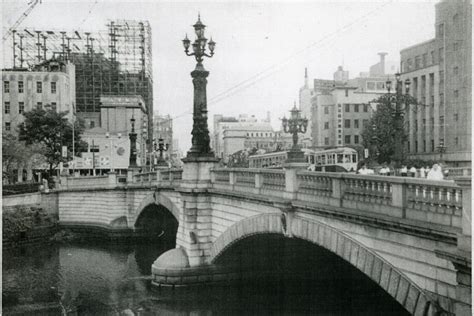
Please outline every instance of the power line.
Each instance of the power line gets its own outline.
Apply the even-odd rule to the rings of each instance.
[[[367,18],[368,16],[372,15],[392,3],[392,0],[381,5],[340,28],[337,30],[310,44],[304,48],[297,51],[288,56],[281,61],[266,68],[258,73],[219,93],[209,99],[208,105],[214,105],[227,98],[245,89],[254,85],[258,82],[281,70],[288,62],[296,56],[301,54],[314,47],[316,47],[332,37],[336,36],[341,33],[347,31],[356,24]],[[173,119],[179,118],[186,115],[193,114],[192,110],[187,110],[187,111],[173,117]]]

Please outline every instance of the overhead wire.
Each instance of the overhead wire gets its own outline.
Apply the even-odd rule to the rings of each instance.
[[[337,35],[348,30],[368,17],[379,11],[388,5],[392,3],[392,1],[388,1],[373,9],[333,32],[314,42],[288,56],[279,62],[272,65],[266,68],[254,75],[221,92],[213,96],[209,100],[208,105],[214,105],[225,99],[226,99],[245,89],[254,85],[261,80],[265,79],[281,70],[295,57],[307,51],[324,43],[324,42]],[[172,117],[176,119],[193,113],[192,109]]]

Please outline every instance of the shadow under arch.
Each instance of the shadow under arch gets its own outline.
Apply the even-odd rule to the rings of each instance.
[[[434,315],[442,311],[434,299],[410,279],[402,272],[373,251],[341,232],[323,223],[295,216],[287,223],[287,217],[283,217],[281,213],[272,213],[253,216],[242,220],[233,225],[217,238],[210,250],[209,262],[215,264],[219,263],[225,253],[238,243],[253,236],[262,235],[278,235],[302,240],[322,248],[333,254],[361,272],[402,306],[409,314],[418,315]]]
[[[166,240],[167,242],[176,241],[176,236],[178,228],[178,221],[168,209],[162,205],[154,204],[155,203],[145,206],[136,219],[134,226],[135,236],[139,238],[154,240]]]

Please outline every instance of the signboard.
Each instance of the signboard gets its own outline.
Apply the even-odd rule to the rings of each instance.
[[[368,158],[369,156],[369,151],[366,147],[364,150],[364,158]]]
[[[62,146],[62,156],[63,158],[67,158],[67,146]]]

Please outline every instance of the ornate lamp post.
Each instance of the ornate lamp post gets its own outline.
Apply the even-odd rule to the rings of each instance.
[[[202,63],[204,56],[210,58],[214,55],[214,51],[216,43],[211,38],[209,42],[204,36],[205,26],[201,21],[198,15],[198,20],[193,26],[195,30],[196,38],[192,44],[187,35],[182,42],[187,56],[194,56],[197,62],[195,70],[190,73],[193,79],[194,91],[193,119],[192,140],[192,146],[187,155],[187,159],[192,158],[214,158],[214,154],[210,148],[210,140],[207,119],[207,98],[206,93],[207,77],[210,73],[205,70]],[[206,43],[209,49],[209,54],[206,53]],[[192,52],[189,52],[190,45],[192,45]]]
[[[136,143],[137,138],[137,134],[135,131],[135,119],[132,115],[131,121],[130,119],[131,125],[131,132],[129,133],[130,143],[130,150],[129,167],[137,167],[137,161],[136,163],[137,158]]]
[[[163,157],[163,153],[164,151],[168,151],[169,147],[169,144],[167,143],[165,144],[163,138],[159,138],[158,143],[157,143],[155,139],[154,144],[154,148],[155,152],[158,151],[159,151],[159,155],[157,163],[157,166],[161,167],[164,166],[168,166],[167,162],[166,161]]]
[[[440,162],[443,163],[443,155],[446,151],[446,146],[444,144],[444,140],[440,140],[439,144],[437,148],[439,153],[440,153]]]
[[[386,85],[388,93],[388,100],[392,109],[392,116],[394,117],[395,129],[396,133],[395,138],[395,147],[393,159],[398,167],[404,159],[403,150],[403,134],[404,126],[403,126],[405,110],[407,109],[410,103],[409,89],[411,84],[409,79],[406,79],[404,83],[405,85],[405,95],[403,94],[402,89],[403,82],[400,78],[400,73],[395,73],[396,81],[395,94],[391,94],[391,81],[389,80],[386,81]]]
[[[282,123],[284,132],[292,134],[293,141],[293,145],[291,149],[288,153],[288,158],[287,162],[305,162],[304,155],[297,143],[298,141],[298,133],[304,133],[307,131],[308,119],[301,117],[301,111],[297,109],[295,102],[293,109],[289,112],[291,113],[289,120],[285,116],[282,120]]]

